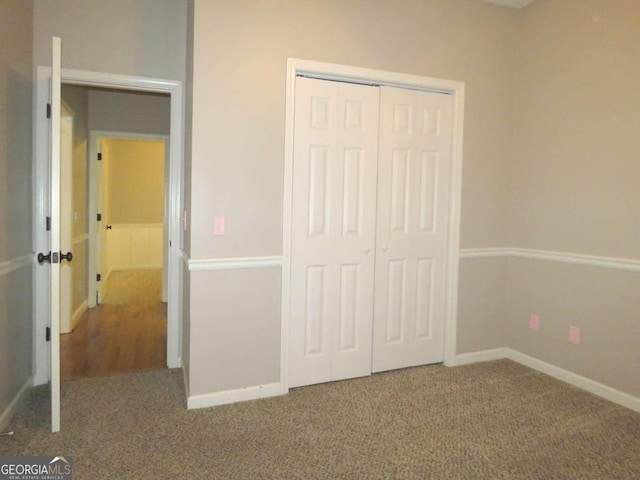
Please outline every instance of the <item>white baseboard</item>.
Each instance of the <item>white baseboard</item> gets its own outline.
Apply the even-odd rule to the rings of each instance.
[[[34,380],[33,376],[27,379],[27,380],[14,397],[13,399],[0,415],[0,431],[2,431],[6,428],[8,424],[15,412],[34,384]]]
[[[496,360],[506,358],[567,383],[640,413],[640,398],[631,395],[572,372],[509,348],[496,348],[498,349],[487,350],[456,355],[452,366],[457,366],[480,362]]]
[[[193,409],[210,407],[239,402],[264,398],[281,395],[286,393],[281,383],[275,383],[262,385],[239,389],[219,392],[208,394],[189,396],[187,400],[187,405],[188,409]]]
[[[528,367],[541,372],[589,392],[640,413],[640,399],[631,395],[572,372],[550,364],[512,349],[506,348],[507,358],[522,364]]]
[[[509,348],[497,348],[493,349],[456,355],[452,366],[458,366],[502,359],[509,359],[545,374],[640,413],[640,399],[590,379],[532,357]],[[263,385],[202,395],[188,396],[187,405],[189,409],[203,408],[281,395],[287,393],[280,382]],[[188,393],[188,384],[184,367],[182,372],[185,376],[185,385]]]
[[[183,368],[182,360],[182,356],[178,356],[174,361],[173,358],[169,358],[169,354],[167,357],[167,367],[170,369],[179,368]]]
[[[82,317],[85,312],[87,311],[88,307],[88,301],[85,299],[81,305],[76,309],[72,316],[71,323],[71,331],[72,331],[76,328]]]
[[[452,366],[457,366],[475,363],[495,360],[507,358],[507,348],[497,348],[495,349],[487,350],[456,355]]]

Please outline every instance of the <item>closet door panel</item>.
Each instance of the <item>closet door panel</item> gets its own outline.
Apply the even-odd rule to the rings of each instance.
[[[373,372],[439,362],[443,360],[444,312],[450,176],[452,97],[444,94],[406,90],[381,86],[376,239],[375,300],[373,350]]]
[[[374,246],[375,238],[379,93],[379,88],[299,77],[296,81],[293,186],[290,338],[289,345],[289,386],[293,387],[371,374],[371,363],[373,312]]]

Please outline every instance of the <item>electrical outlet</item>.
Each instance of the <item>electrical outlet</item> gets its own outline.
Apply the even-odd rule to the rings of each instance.
[[[575,326],[571,326],[570,325],[569,330],[568,342],[576,345],[580,344],[580,327]]]
[[[538,315],[536,314],[531,314],[529,318],[529,329],[533,331],[539,331],[540,325],[540,319]]]

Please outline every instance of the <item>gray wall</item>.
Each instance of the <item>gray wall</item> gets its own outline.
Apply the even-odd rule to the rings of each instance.
[[[192,259],[281,255],[286,58],[293,57],[456,80],[466,81],[462,230],[462,247],[507,246],[508,183],[511,140],[513,37],[517,11],[474,0],[351,0],[295,1],[282,8],[281,1],[241,2],[230,0],[195,0],[193,47],[193,107],[190,214],[191,220],[190,252]],[[190,393],[202,394],[272,382],[279,378],[280,328],[280,270],[274,268],[237,271],[191,271],[190,294]],[[459,340],[469,352],[502,345],[506,264],[503,259],[487,259],[462,268],[461,316],[459,326]],[[213,215],[227,216],[227,236],[212,237]]]
[[[18,269],[13,267],[16,260],[31,254],[32,232],[31,216],[32,98],[32,54],[33,8],[31,0],[5,0],[0,3],[0,43],[2,51],[0,57],[0,229],[2,233],[0,237],[0,417],[4,414],[8,406],[32,375],[32,264],[24,261]]]
[[[509,272],[507,326],[506,331],[508,346],[518,351],[640,398],[640,273],[587,266],[527,259],[509,259]],[[570,325],[580,326],[581,330],[581,345],[568,344],[568,329]],[[527,329],[529,313],[537,313],[540,318],[540,329],[537,333]]]
[[[512,10],[473,0],[379,1],[298,1],[281,10],[276,1],[249,2],[195,0],[193,63],[193,127],[191,170],[191,256],[195,258],[238,257],[280,254],[285,65],[287,56],[465,81],[466,87],[461,248],[513,247],[637,259],[640,199],[637,193],[640,164],[636,159],[640,144],[640,49],[639,6],[635,0],[537,1],[522,10]],[[635,376],[624,373],[640,368],[637,292],[638,274],[535,260],[489,257],[461,259],[457,353],[465,353],[507,346],[637,396],[639,387]],[[230,344],[239,352],[258,347],[258,358],[272,359],[278,343],[253,344],[253,332],[279,329],[279,294],[260,290],[257,309],[232,310],[262,273],[246,270],[240,279],[235,272],[191,272],[191,392],[214,392],[278,378],[277,363],[252,363],[252,357],[231,356]],[[213,215],[227,215],[227,236],[211,236]],[[568,325],[581,326],[583,342],[578,347],[567,343]],[[536,335],[527,328],[529,313],[540,313],[542,328]],[[214,350],[204,339],[210,338],[226,347]],[[245,369],[239,372],[233,362],[241,362]]]
[[[181,0],[120,0],[98,1],[76,0],[34,0],[34,7],[34,61],[36,65],[51,65],[51,36],[61,37],[63,42],[62,67],[84,70],[184,80],[186,29],[186,2]]]
[[[576,0],[570,1],[538,0],[518,14],[516,26],[514,77],[514,141],[511,168],[509,207],[510,246],[636,260],[640,260],[640,196],[638,189],[640,174],[640,4],[637,0]],[[508,269],[507,345],[524,353],[640,397],[640,273],[589,266],[578,266],[541,260],[510,259]],[[576,346],[567,343],[569,324],[581,327],[582,344]],[[530,313],[540,314],[541,328],[537,334],[526,329]]]
[[[89,89],[88,95],[89,101],[89,117],[88,126],[89,130],[107,131],[131,133],[169,135],[170,131],[170,96],[161,94],[99,89]]]

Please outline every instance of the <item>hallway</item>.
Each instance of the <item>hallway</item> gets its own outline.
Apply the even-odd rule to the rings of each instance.
[[[167,306],[160,301],[161,279],[161,270],[151,271],[114,272],[110,275],[108,287],[103,304],[88,310],[72,333],[61,336],[61,380],[67,380],[88,377],[104,376],[131,372],[162,369],[166,367],[167,316]]]

